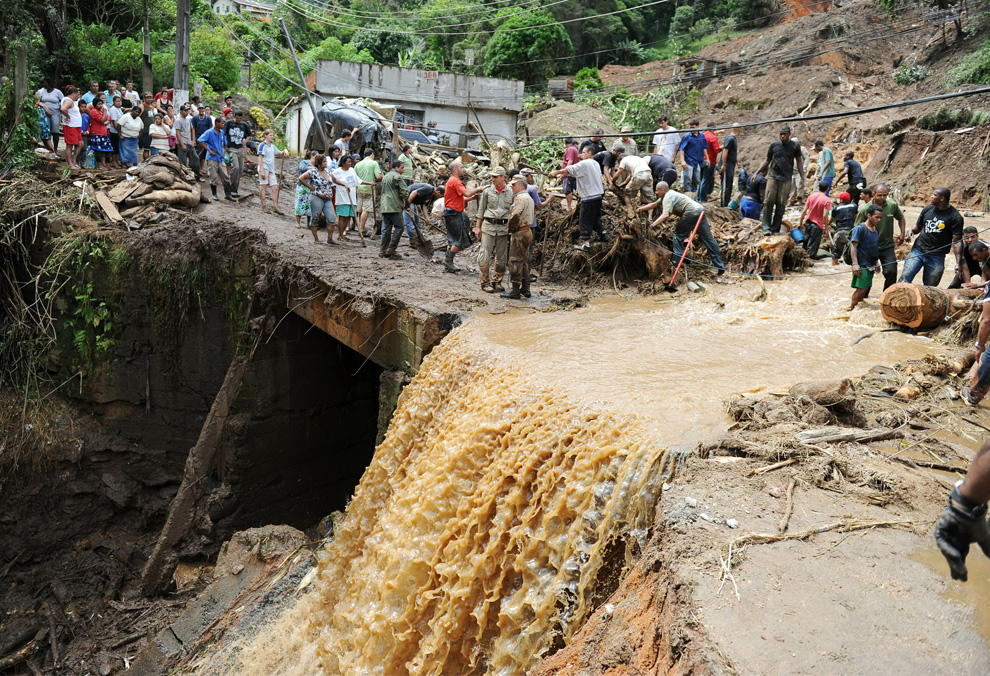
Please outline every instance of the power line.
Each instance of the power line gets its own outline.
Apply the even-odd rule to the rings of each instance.
[[[867,107],[848,110],[814,113],[803,116],[793,116],[727,125],[718,125],[706,128],[705,130],[724,130],[734,128],[744,128],[775,124],[784,124],[794,122],[804,122],[864,115],[885,110],[910,106],[933,102],[983,94],[990,94],[990,85],[978,88],[936,95],[914,99],[910,99]],[[618,138],[624,136],[652,136],[658,134],[683,134],[684,130],[672,130],[666,131],[661,130],[639,131],[600,135],[606,138]],[[536,141],[550,139],[562,139],[574,137],[575,133],[565,135],[549,135],[534,137],[526,143],[518,144],[516,149],[530,146]]]
[[[496,29],[505,32],[514,32],[566,24],[619,14],[647,7],[669,2],[672,0],[653,0],[643,4],[599,14],[565,20],[527,26],[523,26],[512,28],[501,28]],[[388,33],[395,33],[395,29],[387,29],[368,27],[362,27],[313,16],[307,13],[296,4],[295,0],[280,0],[280,2],[299,14],[312,20],[333,26],[355,30],[359,29],[373,32]],[[420,35],[463,36],[473,35],[475,32],[418,31],[417,31],[407,31],[408,34]],[[516,15],[508,15],[506,18]]]

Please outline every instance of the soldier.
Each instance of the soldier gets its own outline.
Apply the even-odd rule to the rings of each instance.
[[[492,184],[484,188],[481,194],[474,234],[482,241],[478,257],[482,290],[491,293],[504,291],[501,281],[504,275],[507,264],[509,245],[508,218],[513,199],[513,193],[506,185],[506,170],[499,165],[492,173]],[[494,255],[494,274],[490,276],[490,266]]]
[[[514,195],[510,211],[507,227],[510,236],[509,267],[512,291],[500,294],[503,298],[518,299],[522,296],[530,298],[529,252],[533,241],[533,234],[531,227],[535,217],[535,204],[528,192],[528,185],[526,177],[517,174],[512,180],[511,188]]]

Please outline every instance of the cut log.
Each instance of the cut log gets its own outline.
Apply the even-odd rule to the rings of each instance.
[[[944,321],[951,307],[950,297],[942,289],[902,282],[893,285],[884,291],[880,301],[881,313],[885,320],[898,325],[924,331],[937,327]]]
[[[123,180],[113,187],[107,194],[108,198],[115,203],[120,203],[134,192],[141,183],[140,181],[131,181]]]
[[[952,369],[954,373],[959,374],[964,372],[972,366],[978,356],[978,352],[974,349],[970,349],[956,355],[951,359]]]
[[[775,235],[765,238],[759,245],[759,249],[766,254],[770,264],[770,274],[775,278],[779,278],[783,276],[783,258],[786,252],[793,248],[795,244],[793,238],[788,235]]]
[[[799,383],[791,387],[789,391],[790,396],[795,399],[805,396],[820,405],[830,408],[835,408],[845,411],[853,411],[856,406],[856,396],[852,381],[848,379],[825,381],[815,381]]]
[[[861,429],[829,427],[820,429],[802,431],[795,435],[796,439],[804,445],[813,445],[821,443],[833,443],[852,442],[863,443],[903,437],[902,431],[885,428],[871,429]]]
[[[112,222],[118,222],[124,220],[118,211],[114,204],[107,195],[101,191],[97,191],[95,197],[97,202],[107,217]]]

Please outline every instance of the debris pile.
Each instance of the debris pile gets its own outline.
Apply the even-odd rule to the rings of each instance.
[[[97,190],[93,196],[108,220],[113,223],[125,222],[130,229],[138,228],[146,224],[156,223],[166,218],[170,210],[191,210],[203,201],[208,202],[209,198],[204,196],[193,172],[179,163],[177,158],[172,153],[161,153],[127,170],[124,180],[120,181],[107,192]]]

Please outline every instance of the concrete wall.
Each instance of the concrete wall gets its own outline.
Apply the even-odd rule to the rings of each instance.
[[[305,143],[314,117],[307,101],[303,100],[292,105],[285,113],[287,117],[285,137],[287,150],[293,155],[302,156],[305,149]],[[322,101],[317,100],[317,105],[322,106]]]

